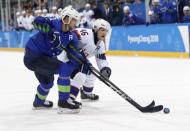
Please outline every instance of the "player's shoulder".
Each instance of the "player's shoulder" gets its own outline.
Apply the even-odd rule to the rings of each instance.
[[[96,50],[97,48],[97,54],[104,54],[106,50],[106,47],[104,41],[98,41],[97,46]]]
[[[61,19],[57,19],[55,18],[51,19],[47,18],[50,20],[50,27],[55,29],[57,31],[61,32],[62,30],[62,23]]]
[[[92,29],[86,28],[76,28],[76,32],[77,30],[79,34],[80,33],[82,35],[84,35],[92,34]],[[89,34],[87,34],[87,33],[88,33]]]
[[[53,17],[55,18],[53,18],[47,17],[45,18],[49,19],[52,23],[53,24],[57,25],[55,24],[61,24],[62,22],[62,20],[58,18]]]
[[[78,40],[87,39],[91,39],[93,37],[93,33],[92,29],[82,28],[77,28],[75,29],[75,33],[76,33],[78,38],[80,39]]]
[[[102,48],[105,49],[105,42],[103,40],[99,40],[101,41],[98,41],[98,45]]]

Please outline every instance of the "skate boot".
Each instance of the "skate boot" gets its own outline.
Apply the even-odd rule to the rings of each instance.
[[[45,100],[44,103],[40,104],[38,104],[34,102],[33,103],[33,109],[36,110],[45,109],[49,109],[53,107],[53,102],[51,101]]]
[[[60,101],[59,99],[58,104],[58,109],[57,113],[60,114],[70,114],[79,113],[81,108],[79,104],[80,103],[73,100],[70,98],[69,99],[65,101]]]
[[[99,100],[99,96],[95,94],[91,93],[86,93],[81,89],[80,91],[81,95],[81,99],[84,100],[96,101]]]
[[[77,101],[76,100],[75,98],[71,97],[69,98],[72,99],[75,104],[79,105],[80,109],[82,108],[82,103]]]

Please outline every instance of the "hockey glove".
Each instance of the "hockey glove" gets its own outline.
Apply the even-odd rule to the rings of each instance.
[[[111,68],[107,67],[103,67],[100,71],[101,74],[105,77],[109,79],[109,78],[111,75]]]
[[[33,24],[34,28],[45,33],[48,33],[50,30],[50,19],[46,17],[39,16],[35,18],[32,24]]]
[[[81,72],[87,75],[90,75],[91,73],[91,67],[92,65],[89,60],[85,59],[87,60],[82,60],[83,64],[81,66]]]

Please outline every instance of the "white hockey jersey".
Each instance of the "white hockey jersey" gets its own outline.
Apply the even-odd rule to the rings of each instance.
[[[89,58],[95,56],[98,67],[100,70],[104,67],[108,67],[108,63],[106,59],[105,57],[104,59],[106,50],[105,43],[101,40],[97,41],[97,43],[95,43],[94,38],[94,34],[92,30],[92,29],[81,28],[77,28],[76,30],[79,36],[79,45],[82,49],[86,57]],[[101,57],[103,54],[103,58]]]
[[[22,20],[22,16],[18,16],[20,17],[17,17],[17,23],[18,27],[23,27]]]

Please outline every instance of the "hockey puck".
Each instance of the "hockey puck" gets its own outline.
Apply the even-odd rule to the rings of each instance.
[[[170,109],[168,108],[164,108],[163,112],[166,114],[170,113]]]

